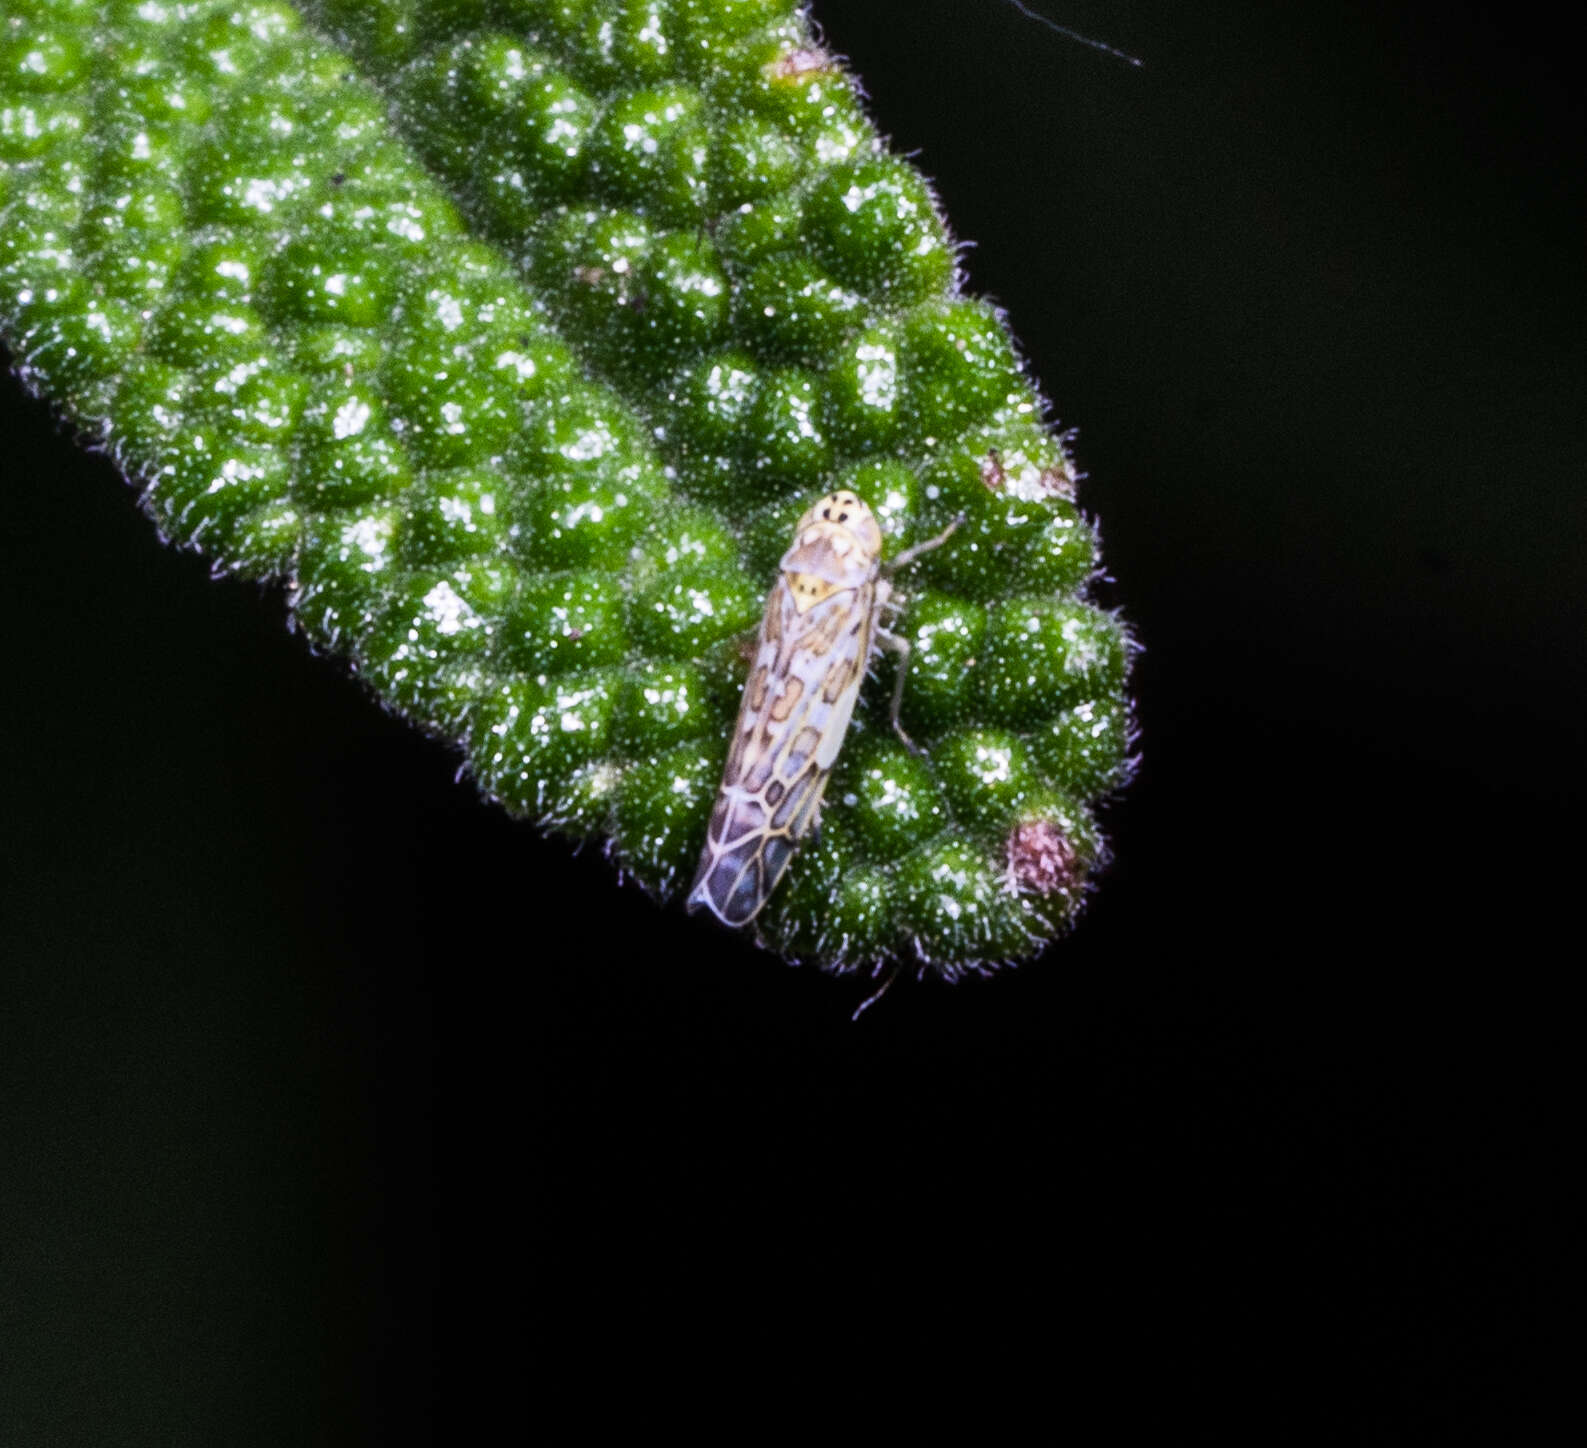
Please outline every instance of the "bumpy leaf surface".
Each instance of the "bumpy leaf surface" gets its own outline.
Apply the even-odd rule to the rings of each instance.
[[[966,515],[958,534],[899,580],[907,603],[897,630],[913,644],[903,721],[924,752],[911,755],[887,727],[891,664],[878,664],[832,780],[820,838],[805,846],[758,925],[768,946],[840,970],[902,953],[947,976],[1030,953],[1070,920],[1103,853],[1093,807],[1128,771],[1127,632],[1087,596],[1098,567],[1093,529],[1074,504],[1075,468],[994,309],[961,295],[954,248],[927,184],[880,142],[846,73],[787,0],[326,0],[301,4],[157,0],[7,0],[0,29],[0,325],[27,379],[112,450],[164,535],[237,575],[286,577],[295,620],[317,646],[341,653],[389,706],[462,747],[479,786],[509,809],[574,836],[605,838],[623,869],[664,900],[680,894],[699,852],[744,674],[744,650],[797,517],[819,493],[847,485],[872,503],[894,553]]]

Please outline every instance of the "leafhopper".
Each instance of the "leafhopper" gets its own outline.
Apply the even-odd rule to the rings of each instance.
[[[697,873],[687,901],[689,910],[707,909],[730,927],[751,923],[777,885],[796,847],[817,825],[824,789],[845,737],[873,652],[884,647],[900,655],[891,713],[893,727],[905,744],[914,748],[898,721],[909,645],[883,627],[883,610],[895,609],[889,577],[923,553],[944,543],[963,519],[883,566],[881,529],[871,509],[855,493],[841,489],[820,499],[800,518],[767,603]]]

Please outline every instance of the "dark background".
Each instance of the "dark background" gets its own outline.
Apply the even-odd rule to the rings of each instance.
[[[982,1399],[981,1437],[1033,1394],[1050,1429],[1169,1427],[1169,1438],[1391,1444],[1536,1439],[1557,1358],[1542,1314],[1562,1305],[1566,1167],[1580,1145],[1561,1108],[1584,784],[1582,98],[1578,53],[1530,6],[1045,3],[1053,17],[1147,58],[1139,71],[1045,32],[995,0],[832,1],[819,18],[868,85],[881,126],[936,180],[978,290],[1001,301],[1078,447],[1119,601],[1138,629],[1143,771],[1109,818],[1118,859],[1078,932],[1039,960],[988,982],[900,989],[854,1026],[855,985],[798,971],[612,882],[607,864],[509,822],[454,782],[455,757],[394,721],[283,628],[279,592],[208,580],[202,561],[162,549],[115,475],[9,382],[0,405],[6,684],[0,914],[0,1327],[18,1444],[453,1443],[502,1413],[511,1441],[572,1400],[597,1422],[659,1366],[697,1414],[721,1402],[756,1359],[773,1408],[858,1384],[890,1415],[967,1389]],[[570,1398],[584,1372],[605,1396]]]

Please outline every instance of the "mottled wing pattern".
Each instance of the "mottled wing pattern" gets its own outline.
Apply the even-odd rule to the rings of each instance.
[[[689,899],[690,909],[705,905],[725,923],[737,927],[751,921],[779,882],[795,847],[816,824],[825,784],[846,734],[871,651],[879,587],[874,576],[856,587],[839,589],[800,612],[794,589],[800,576],[783,572],[771,592],[699,868]]]

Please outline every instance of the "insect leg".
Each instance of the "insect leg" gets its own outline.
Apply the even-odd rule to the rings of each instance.
[[[900,724],[900,713],[911,646],[906,639],[892,633],[879,622],[876,629],[876,645],[896,654],[898,662],[890,714],[893,730],[908,749],[917,756],[924,753],[910,738]],[[962,512],[938,535],[906,550],[880,570],[885,577],[910,564],[923,554],[944,544],[967,519]],[[897,612],[899,605],[885,593],[880,599],[880,608]]]
[[[909,548],[888,563],[882,566],[881,572],[887,576],[910,564],[923,554],[933,550],[946,542],[951,536],[966,520],[966,515],[961,513],[937,536]]]
[[[890,710],[890,719],[893,730],[906,747],[915,755],[924,755],[924,751],[912,741],[901,725],[900,714],[905,685],[908,664],[913,648],[907,639],[878,626],[876,633],[876,646],[894,654],[897,659],[896,674]]]

